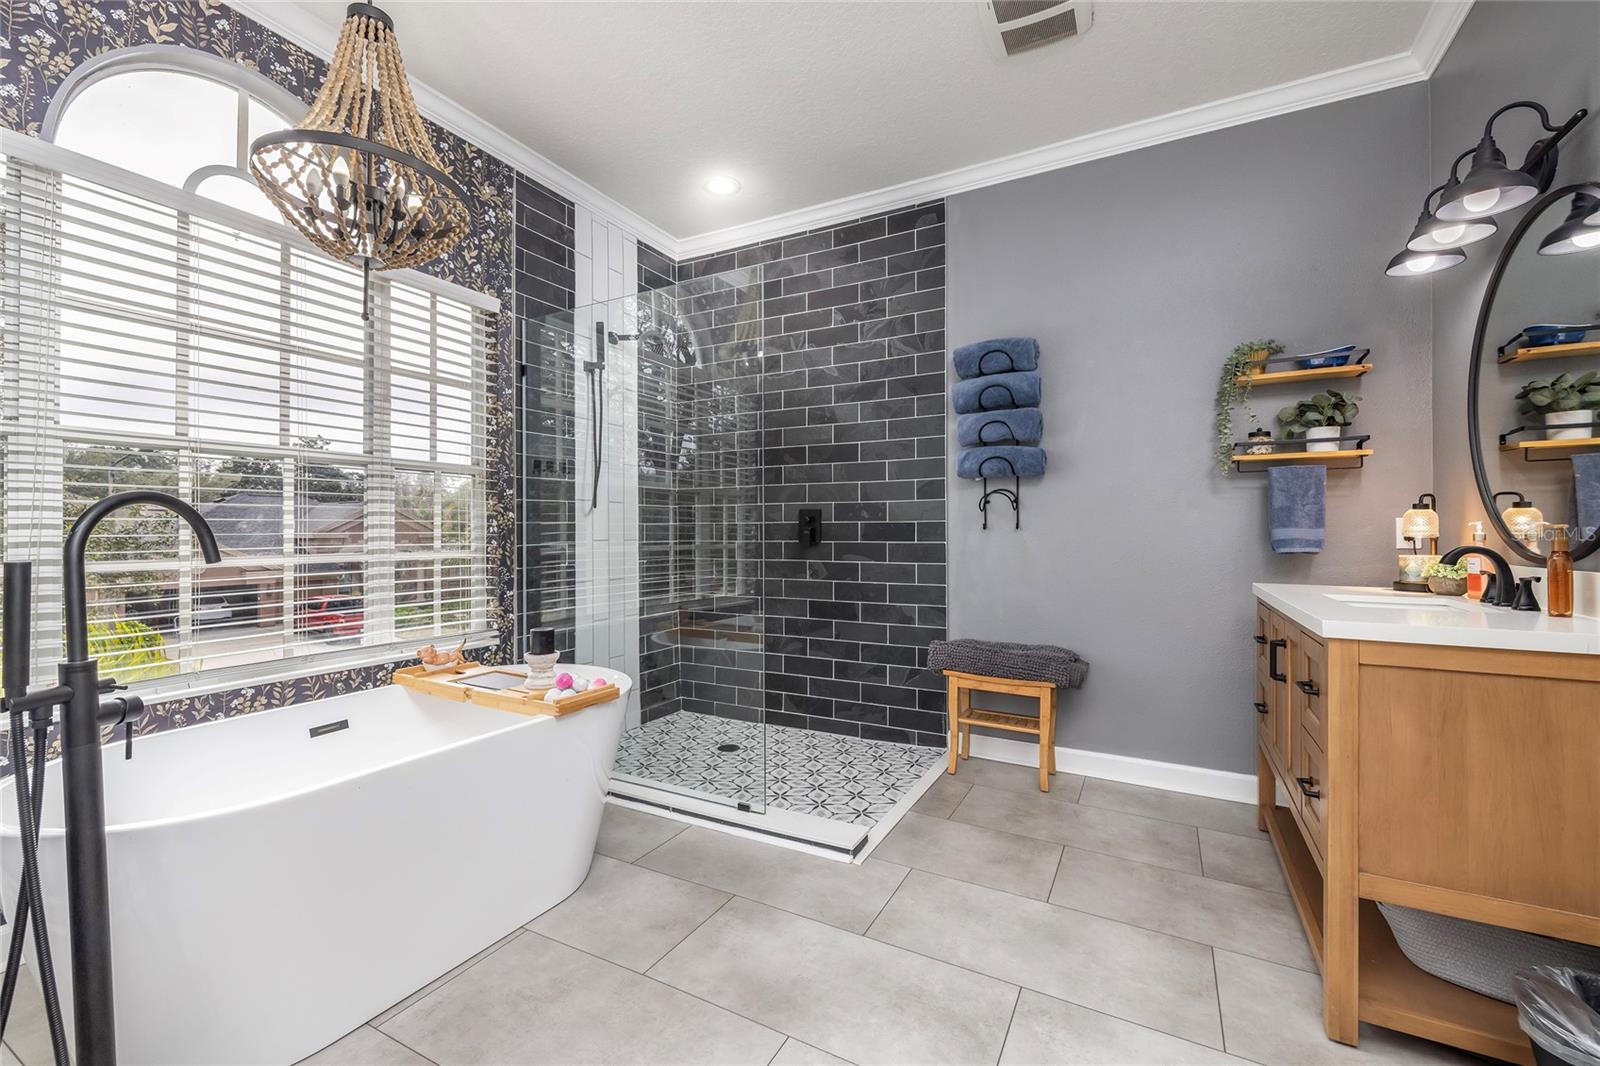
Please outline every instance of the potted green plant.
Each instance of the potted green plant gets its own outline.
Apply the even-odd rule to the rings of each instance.
[[[1252,425],[1260,425],[1256,414],[1246,406],[1254,375],[1267,358],[1283,351],[1285,347],[1274,339],[1244,341],[1234,348],[1223,364],[1214,403],[1215,415],[1215,456],[1219,472],[1230,474],[1234,442],[1234,409],[1244,405]]]
[[[1347,395],[1331,389],[1279,410],[1277,419],[1289,436],[1303,436],[1306,440],[1306,450],[1314,452],[1339,450],[1338,438],[1353,422],[1359,411],[1358,403],[1361,397]]]
[[[1449,564],[1434,562],[1427,567],[1424,574],[1429,590],[1436,594],[1447,596],[1461,596],[1466,592],[1468,571],[1465,563]]]
[[[1589,371],[1579,375],[1564,373],[1552,379],[1536,379],[1525,384],[1516,395],[1523,414],[1541,418],[1545,428],[1545,438],[1551,440],[1588,438],[1598,435],[1590,425],[1600,407],[1600,372]]]

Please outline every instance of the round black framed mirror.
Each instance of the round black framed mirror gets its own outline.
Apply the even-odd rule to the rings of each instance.
[[[1504,544],[1524,560],[1543,565],[1543,530],[1553,524],[1572,528],[1572,557],[1579,561],[1600,549],[1600,525],[1577,515],[1570,458],[1577,453],[1600,451],[1600,415],[1584,376],[1595,372],[1592,385],[1600,387],[1600,248],[1586,244],[1569,254],[1552,253],[1553,239],[1582,198],[1600,191],[1600,183],[1584,181],[1553,189],[1531,204],[1507,239],[1490,273],[1475,326],[1467,390],[1469,451],[1477,490],[1489,522]],[[1542,523],[1528,520],[1530,514],[1542,515]]]

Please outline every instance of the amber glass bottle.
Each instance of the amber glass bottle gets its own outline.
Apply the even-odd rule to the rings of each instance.
[[[1556,526],[1552,534],[1552,548],[1548,558],[1547,585],[1547,613],[1553,617],[1570,617],[1573,613],[1573,564],[1570,549],[1569,535],[1565,527]]]

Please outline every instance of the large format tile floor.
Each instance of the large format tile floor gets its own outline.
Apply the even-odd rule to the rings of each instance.
[[[1269,847],[1247,806],[1059,774],[1051,794],[1038,793],[1034,769],[973,760],[932,788],[863,865],[848,865],[609,806],[589,880],[565,902],[307,1061],[328,1064],[579,1063],[1257,1063],[1468,1062],[1453,1050],[1365,1026],[1359,1049],[1330,1043],[1321,1034],[1319,982]],[[7,1039],[29,1066],[49,1061],[42,1030],[25,1016]]]

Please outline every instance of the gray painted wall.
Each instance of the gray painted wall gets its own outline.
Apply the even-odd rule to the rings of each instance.
[[[1382,268],[1408,233],[1428,182],[1428,89],[1416,85],[1208,134],[956,196],[948,202],[950,346],[996,335],[1033,334],[1042,344],[1048,475],[1024,483],[1021,531],[1004,517],[980,531],[977,484],[954,480],[954,420],[950,419],[950,629],[952,636],[1049,642],[1076,649],[1093,664],[1086,687],[1063,697],[1060,742],[1066,746],[1235,771],[1252,771],[1251,581],[1384,584],[1394,578],[1393,518],[1432,483],[1429,291],[1387,279]],[[1222,360],[1236,342],[1275,335],[1293,351],[1351,342],[1371,346],[1377,369],[1362,381],[1360,427],[1378,451],[1364,470],[1329,474],[1327,548],[1317,556],[1275,556],[1267,542],[1264,475],[1221,477],[1211,466],[1212,398]],[[1310,391],[1281,387],[1256,393],[1253,405],[1263,418]]]
[[[1422,189],[1442,181],[1454,156],[1476,144],[1488,114],[1512,100],[1533,99],[1546,105],[1558,123],[1583,105],[1595,112],[1562,144],[1557,186],[1600,177],[1600,63],[1594,54],[1600,42],[1600,2],[1477,3],[1430,82],[1432,179]],[[1434,447],[1437,489],[1441,502],[1441,524],[1446,538],[1467,539],[1467,522],[1484,517],[1472,478],[1466,433],[1466,381],[1475,321],[1491,267],[1522,211],[1500,217],[1501,234],[1469,247],[1469,261],[1432,279]],[[1515,408],[1509,397],[1522,382],[1561,369],[1589,369],[1593,361],[1507,369],[1489,366],[1485,380],[1498,401],[1483,404],[1487,435],[1515,426]],[[1571,469],[1563,464],[1518,469],[1508,464],[1494,481],[1496,489],[1515,488],[1550,506],[1549,494],[1566,491]],[[1496,140],[1516,165],[1539,132],[1531,111],[1507,114],[1495,127]],[[1600,303],[1600,260],[1592,253],[1560,261],[1576,278],[1581,270]],[[1565,215],[1564,209],[1544,217],[1525,243],[1536,242]],[[1518,267],[1514,262],[1504,283],[1508,292],[1517,288]],[[1501,470],[1498,453],[1488,455],[1490,471]],[[1600,570],[1599,553],[1579,565]],[[1551,519],[1567,515],[1564,503],[1551,508]],[[1537,62],[1514,61],[1518,57],[1538,56]],[[1530,310],[1542,305],[1526,296]]]

